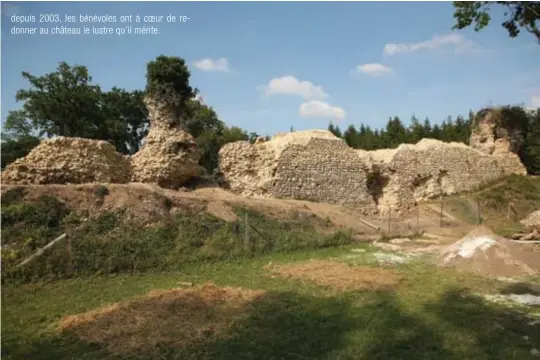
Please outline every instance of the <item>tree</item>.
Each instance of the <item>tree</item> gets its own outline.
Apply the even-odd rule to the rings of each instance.
[[[414,114],[411,119],[411,123],[408,130],[409,134],[409,139],[411,143],[416,143],[422,139],[426,137],[426,132],[425,134],[424,128]]]
[[[526,140],[523,162],[526,167],[529,174],[540,175],[540,108],[530,112],[529,116],[530,120],[528,126],[528,130]]]
[[[392,119],[391,117],[386,125],[385,138],[385,142],[387,146],[391,148],[396,147],[403,143],[407,143],[407,131],[400,119],[397,116]]]
[[[22,75],[30,84],[30,89],[20,89],[16,95],[16,100],[24,102],[21,110],[13,111],[8,115],[4,129],[15,138],[28,135],[36,135],[40,137],[65,136],[104,140],[113,144],[119,152],[131,154],[137,151],[142,140],[146,135],[148,126],[147,111],[143,101],[143,91],[128,92],[114,87],[110,92],[103,92],[100,87],[91,84],[91,78],[86,67],[81,65],[71,66],[62,61],[55,71],[41,76],[35,76],[24,71]]]
[[[343,134],[343,138],[345,141],[350,147],[357,148],[359,145],[358,133],[355,127],[351,124],[344,132]]]
[[[238,127],[224,127],[220,129],[207,129],[196,138],[197,144],[199,148],[203,153],[200,162],[201,166],[205,168],[208,173],[212,173],[218,166],[219,159],[218,154],[221,147],[228,143],[238,141],[245,141],[249,140],[249,136],[245,131]]]
[[[224,123],[219,119],[217,114],[212,107],[206,105],[196,100],[192,99],[186,103],[185,117],[184,122],[186,131],[196,138],[205,131],[215,131],[219,133],[224,129]]]
[[[328,128],[328,132],[329,131],[335,135],[336,137],[341,138],[342,136],[341,129],[340,131],[339,126],[335,125],[332,123],[330,123]]]
[[[148,133],[149,127],[148,111],[144,103],[144,92],[139,90],[130,92],[114,87],[108,92],[102,93],[101,106],[105,119],[105,123],[112,128],[111,134],[114,138],[108,140],[115,145],[118,151],[128,154],[135,154],[140,148],[143,140]]]
[[[187,105],[197,95],[198,90],[191,87],[189,83],[189,79],[191,75],[184,59],[177,57],[169,57],[162,55],[147,64],[147,79],[146,92],[149,97],[162,101],[175,116],[174,125],[186,126],[185,120]]]
[[[46,136],[50,137],[54,135],[95,138],[99,135],[107,131],[100,113],[99,103],[101,92],[99,87],[90,84],[91,80],[86,67],[78,65],[71,67],[66,62],[61,62],[56,71],[42,76],[35,76],[23,71],[22,75],[31,85],[30,89],[21,89],[16,94],[16,101],[25,101],[22,110],[18,111],[6,125],[9,130],[22,129],[30,126],[38,132],[39,136]]]
[[[493,2],[485,1],[472,1],[470,2],[462,1],[453,2],[455,10],[454,16],[456,23],[452,29],[463,29],[473,24],[475,31],[479,31],[488,25],[491,21],[490,10],[491,5],[495,4],[503,6],[506,9],[504,15],[507,17],[501,25],[506,29],[511,38],[517,37],[523,29],[533,34],[540,44],[540,30],[537,26],[536,22],[540,19],[540,3],[536,1],[512,1],[514,2],[502,1]]]
[[[35,147],[40,144],[40,139],[38,137],[30,135],[23,135],[15,137],[8,134],[2,134],[1,151],[1,168],[2,170],[8,165],[14,161],[25,156]]]
[[[30,119],[28,119],[27,115],[24,110],[17,110],[15,111],[11,111],[9,112],[4,126],[4,130],[13,135],[23,136],[24,135],[31,135],[34,129],[34,125]]]

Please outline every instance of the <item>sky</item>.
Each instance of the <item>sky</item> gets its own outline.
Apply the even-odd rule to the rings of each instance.
[[[434,123],[491,105],[523,104],[528,107],[540,107],[540,46],[531,34],[524,32],[517,38],[510,38],[502,25],[502,12],[494,12],[492,23],[479,33],[471,29],[452,31],[454,9],[450,2],[2,2],[1,85],[2,124],[10,111],[21,107],[15,100],[16,91],[29,85],[20,75],[23,70],[37,76],[53,72],[61,61],[87,66],[93,81],[107,91],[114,86],[129,90],[144,89],[147,63],[160,55],[177,56],[185,59],[191,72],[190,84],[200,90],[204,103],[213,107],[223,121],[229,125],[266,135],[290,130],[326,129],[330,121],[344,128],[350,124],[358,126],[362,123],[377,128],[384,127],[389,117],[399,116],[407,125],[413,115],[422,120],[428,117]],[[52,35],[52,28],[57,27],[113,27],[114,34]],[[156,27],[158,34],[116,34],[116,29],[139,28],[146,25]],[[49,27],[49,34],[24,35],[11,33],[13,28]],[[116,22],[81,23],[80,15],[116,16]],[[38,23],[42,14],[58,14],[63,23],[48,24]],[[28,15],[35,15],[35,23],[12,22],[13,14],[29,21]],[[163,22],[145,23],[144,16],[163,16]],[[169,14],[185,20],[167,24],[166,19]],[[133,22],[120,22],[120,16],[130,16]],[[141,16],[141,22],[135,23],[135,15]],[[73,23],[66,22],[66,15],[72,17]]]

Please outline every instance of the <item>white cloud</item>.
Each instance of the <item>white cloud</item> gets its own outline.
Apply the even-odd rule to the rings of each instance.
[[[330,118],[339,120],[344,119],[346,115],[345,111],[341,108],[332,106],[325,102],[314,100],[300,104],[299,115],[303,117],[318,118]]]
[[[271,79],[267,85],[259,86],[258,89],[263,91],[267,95],[282,94],[297,95],[307,99],[321,99],[329,96],[325,93],[321,86],[317,86],[308,81],[301,81],[292,76],[283,76],[283,77]]]
[[[372,63],[368,64],[365,64],[356,66],[356,72],[367,74],[375,77],[386,76],[391,76],[395,74],[395,71],[391,68],[379,63]]]
[[[430,39],[425,41],[414,43],[387,43],[384,48],[384,53],[388,55],[394,55],[400,53],[409,53],[427,50],[433,50],[448,46],[452,46],[454,50],[454,53],[459,55],[478,51],[478,46],[470,40],[465,39],[461,34],[451,33],[443,36],[435,35]]]
[[[201,70],[206,71],[229,72],[231,71],[229,67],[228,59],[224,58],[216,59],[215,60],[210,58],[206,58],[196,61],[195,62],[195,67],[196,67]]]

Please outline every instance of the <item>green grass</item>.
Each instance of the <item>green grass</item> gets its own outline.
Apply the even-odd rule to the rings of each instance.
[[[247,317],[228,330],[233,336],[225,340],[215,340],[185,348],[158,346],[149,354],[140,353],[140,359],[416,359],[532,359],[530,352],[534,344],[540,344],[540,327],[530,327],[517,312],[487,303],[471,293],[489,293],[501,288],[497,282],[444,269],[434,269],[422,261],[399,267],[405,280],[392,291],[335,293],[311,284],[268,276],[264,267],[268,263],[289,263],[315,258],[339,258],[350,253],[351,246],[264,255],[256,258],[186,266],[181,272],[153,273],[82,278],[4,287],[2,306],[2,358],[7,359],[127,359],[132,357],[111,354],[99,346],[85,343],[66,334],[55,333],[55,324],[62,316],[78,313],[154,290],[178,287],[183,280],[200,284],[210,280],[218,284],[265,290],[265,295],[246,307]],[[372,248],[363,246],[369,253]]]
[[[444,199],[444,206],[445,210],[457,218],[470,224],[479,224],[478,204],[480,208],[480,215],[481,223],[487,226],[500,235],[507,236],[524,229],[524,226],[518,222],[534,210],[540,209],[540,178],[527,176],[512,175],[492,183],[486,184],[471,193],[448,197]],[[508,207],[511,202],[515,210],[511,212],[509,219],[508,214]]]
[[[79,276],[180,270],[188,264],[219,261],[257,256],[272,252],[288,252],[301,249],[318,248],[347,244],[354,242],[348,231],[333,231],[324,234],[317,231],[310,219],[304,219],[298,216],[283,222],[269,218],[255,211],[235,208],[239,218],[238,222],[225,222],[206,213],[180,213],[172,216],[166,221],[151,227],[144,227],[126,219],[122,212],[105,212],[84,222],[85,215],[69,209],[64,203],[53,197],[45,196],[31,202],[23,201],[21,193],[17,190],[4,196],[2,210],[2,281],[30,282],[46,279],[61,279]],[[45,252],[39,259],[21,268],[15,266],[62,233],[68,233],[67,240]],[[247,213],[249,223],[247,235],[244,219]]]
[[[364,359],[532,359],[530,352],[534,345],[540,348],[540,325],[530,326],[521,313],[539,310],[531,307],[509,308],[487,303],[475,293],[531,292],[529,284],[510,285],[492,280],[435,267],[422,259],[394,268],[403,274],[403,282],[389,290],[347,292],[341,293],[306,282],[270,276],[264,265],[293,263],[313,259],[337,259],[353,266],[378,266],[372,254],[376,249],[366,244],[351,244],[350,234],[342,232],[323,234],[314,229],[325,224],[314,224],[298,215],[286,221],[275,221],[253,211],[248,212],[249,221],[263,236],[249,228],[249,246],[245,247],[244,208],[235,208],[239,222],[227,223],[203,213],[178,214],[165,223],[148,228],[126,221],[121,213],[105,213],[86,222],[82,221],[86,214],[77,213],[53,197],[43,197],[33,202],[24,202],[24,191],[15,189],[2,197],[2,349],[2,359],[82,360],[115,359]],[[221,285],[265,290],[264,296],[244,307],[246,317],[225,331],[232,336],[225,339],[212,339],[186,348],[161,343],[135,357],[111,353],[100,345],[86,343],[67,333],[58,333],[55,328],[62,317],[79,313],[144,294],[151,290],[181,287],[184,281],[199,285],[209,281]],[[60,246],[46,253],[22,271],[13,271],[14,265],[63,232],[68,232],[72,247]],[[365,249],[364,253],[351,252],[353,246]]]

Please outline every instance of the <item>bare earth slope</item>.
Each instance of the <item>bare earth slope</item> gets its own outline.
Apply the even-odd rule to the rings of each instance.
[[[177,212],[192,213],[204,211],[229,222],[237,219],[232,207],[239,206],[253,209],[273,218],[286,219],[298,214],[308,219],[327,222],[330,227],[351,229],[355,233],[363,235],[378,235],[380,231],[366,224],[366,222],[378,227],[384,232],[388,232],[388,223],[386,218],[375,215],[368,217],[359,210],[339,205],[298,200],[249,197],[240,196],[219,188],[203,188],[192,191],[180,191],[165,189],[153,184],[131,183],[127,184],[29,185],[2,185],[2,197],[10,189],[19,188],[23,190],[25,200],[34,200],[43,195],[50,195],[56,197],[75,209],[88,212],[89,216],[112,210],[125,210],[125,217],[149,224],[158,222]],[[427,207],[420,207],[418,220],[416,210],[392,218],[391,232],[395,234],[410,232],[414,229],[418,221],[420,227],[424,230],[432,229],[436,232],[439,224],[439,216]],[[465,225],[459,221],[449,222],[448,227],[455,227]],[[98,190],[106,186],[108,195],[100,195]]]

